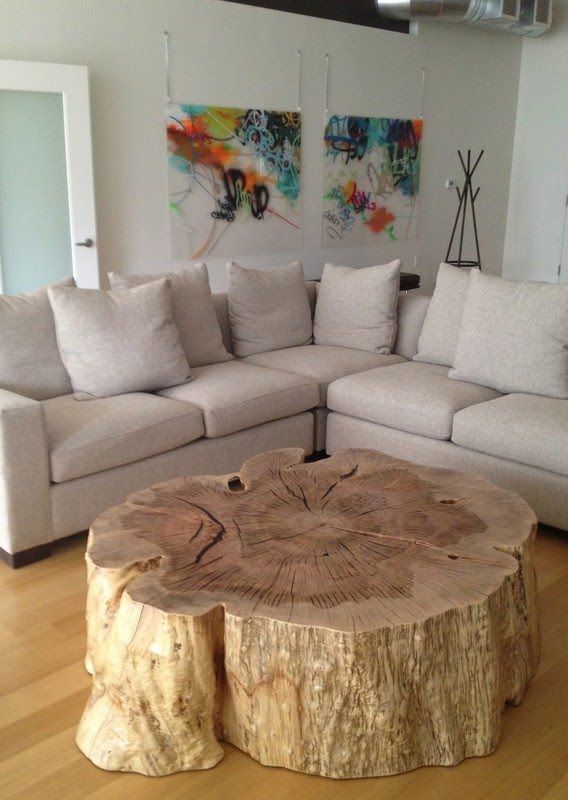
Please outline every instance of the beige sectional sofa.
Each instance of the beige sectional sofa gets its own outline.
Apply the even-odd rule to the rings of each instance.
[[[422,463],[475,471],[524,496],[543,522],[568,530],[568,401],[529,395],[503,395],[492,389],[446,378],[449,368],[409,361],[415,354],[430,298],[413,292],[399,296],[397,338],[392,356],[328,345],[305,345],[193,368],[191,382],[152,394],[140,392],[79,402],[68,395],[34,400],[0,387],[0,546],[6,560],[15,567],[47,555],[52,541],[86,529],[101,511],[124,500],[130,492],[183,474],[226,473],[238,469],[244,459],[263,450],[291,446],[331,453],[344,447],[369,447]],[[233,352],[226,295],[213,296],[226,350]],[[307,284],[313,311],[316,286]]]

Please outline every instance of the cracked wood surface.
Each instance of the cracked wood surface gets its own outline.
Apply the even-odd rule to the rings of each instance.
[[[468,756],[492,752],[498,741],[503,703],[520,701],[537,661],[538,643],[532,546],[537,521],[523,500],[473,475],[417,466],[371,451],[344,451],[322,461],[304,464],[301,449],[268,452],[247,461],[238,475],[177,479],[132,495],[126,503],[103,514],[91,528],[87,556],[89,575],[87,666],[93,674],[93,692],[79,728],[78,745],[98,766],[154,774],[213,766],[223,756],[219,740],[230,741],[261,762],[340,778],[389,774],[425,764],[453,764]]]

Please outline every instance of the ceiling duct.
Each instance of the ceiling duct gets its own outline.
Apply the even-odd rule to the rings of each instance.
[[[466,22],[473,25],[496,29],[515,34],[534,37],[542,35],[550,28],[552,21],[552,0],[375,0],[378,11],[385,16],[397,19],[410,20],[435,20],[455,22]]]

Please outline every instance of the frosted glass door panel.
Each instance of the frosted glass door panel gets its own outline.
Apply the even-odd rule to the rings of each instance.
[[[47,92],[13,91],[0,90],[0,265],[3,293],[8,294],[30,291],[73,274],[63,106],[62,94]]]

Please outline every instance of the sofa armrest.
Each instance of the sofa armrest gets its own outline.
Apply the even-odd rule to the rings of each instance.
[[[10,555],[51,541],[50,482],[48,449],[41,403],[0,388],[0,547]]]
[[[398,324],[397,335],[393,352],[409,360],[418,352],[418,342],[431,299],[429,295],[420,294],[415,291],[399,294],[398,309]]]

